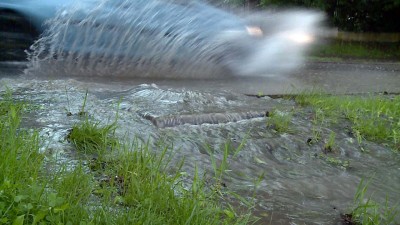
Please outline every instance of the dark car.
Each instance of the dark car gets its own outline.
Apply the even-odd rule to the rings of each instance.
[[[73,1],[57,0],[0,0],[0,52],[1,50],[0,60],[11,59],[25,59],[26,57],[24,52],[33,42],[46,28],[45,21],[55,16],[57,9],[66,4]]]

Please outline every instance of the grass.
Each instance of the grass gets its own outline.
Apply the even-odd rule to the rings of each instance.
[[[324,45],[318,46],[310,53],[312,59],[315,59],[317,57],[321,57],[336,61],[339,58],[361,59],[374,60],[393,60],[397,61],[400,60],[400,45],[397,43],[369,43],[361,42],[339,41],[333,41],[329,43]]]
[[[14,102],[8,95],[3,97],[0,102],[0,224],[12,224],[10,223],[23,224],[18,221],[24,221],[24,217],[29,217],[31,211],[41,210],[41,203],[43,200],[41,197],[44,188],[39,181],[41,165],[44,158],[39,152],[39,139],[37,133],[32,134],[19,128],[20,120],[20,113],[23,109],[23,104]]]
[[[316,112],[318,111],[323,113],[326,120],[336,123],[341,119],[345,119],[351,122],[351,132],[360,145],[364,139],[380,143],[387,145],[396,150],[400,150],[400,96],[396,96],[392,97],[386,96],[334,96],[315,93],[306,93],[295,97],[296,102],[302,106],[312,106]]]
[[[331,152],[335,151],[336,145],[335,143],[336,133],[332,131],[330,134],[328,139],[325,144],[324,149],[327,152]]]
[[[290,126],[289,126],[291,122],[292,116],[293,115],[289,112],[285,112],[277,110],[273,110],[270,114],[269,112],[269,117],[267,121],[267,126],[270,127],[279,133],[287,133],[291,131]]]
[[[150,143],[141,144],[137,141],[130,143],[121,143],[114,135],[116,125],[102,125],[87,118],[73,127],[68,137],[78,153],[77,163],[59,165],[46,157],[45,153],[39,152],[40,139],[37,133],[26,131],[19,126],[25,104],[14,102],[10,96],[4,96],[0,102],[0,224],[162,224],[248,224],[254,220],[249,213],[238,214],[226,201],[222,201],[221,194],[208,188],[204,179],[196,170],[191,185],[183,185],[183,173],[180,169],[184,160],[174,166],[176,173],[170,174],[165,172],[170,166],[171,158],[168,153],[171,149],[167,146],[159,146],[159,149],[150,149]],[[226,159],[222,166],[226,169]]]
[[[114,136],[116,127],[115,123],[110,124],[102,126],[99,122],[90,121],[87,117],[79,124],[74,125],[69,134],[67,138],[72,141],[78,151],[82,152],[86,154],[93,154],[95,153],[101,155],[114,148],[118,141]]]
[[[388,198],[384,204],[379,203],[372,200],[372,195],[367,198],[366,195],[370,181],[361,180],[357,188],[354,198],[353,208],[350,214],[343,215],[342,217],[352,224],[367,225],[379,225],[383,224],[387,225],[395,223],[396,216],[400,213],[400,210],[397,205],[390,207],[388,203]]]

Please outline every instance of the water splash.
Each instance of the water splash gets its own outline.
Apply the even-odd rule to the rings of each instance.
[[[157,117],[151,114],[147,114],[139,113],[139,115],[153,123],[153,125],[159,128],[173,127],[188,124],[192,125],[213,124],[218,124],[222,123],[235,122],[243,120],[266,117],[268,112],[258,111],[248,111],[246,112],[224,113],[209,113],[203,114],[181,115],[169,116]]]
[[[292,70],[300,64],[307,48],[305,43],[298,43],[291,34],[300,33],[314,35],[322,18],[321,14],[307,11],[266,14],[258,13],[250,18],[234,15],[200,1],[160,0],[86,0],[74,3],[59,11],[56,17],[48,22],[49,30],[31,47],[30,64],[27,73],[68,76],[106,76],[184,78],[220,78],[231,75],[267,75],[270,71],[279,72]]]
[[[255,13],[247,19],[256,26],[259,26],[264,32],[264,37],[257,45],[257,50],[253,51],[247,58],[243,59],[243,65],[236,65],[241,74],[251,74],[249,75],[259,74],[264,75],[269,72],[281,74],[294,70],[304,63],[305,56],[311,48],[318,42],[318,37],[326,36],[328,32],[322,27],[322,22],[324,18],[323,14],[315,11],[303,10],[286,10],[284,11],[272,11],[261,13]]]

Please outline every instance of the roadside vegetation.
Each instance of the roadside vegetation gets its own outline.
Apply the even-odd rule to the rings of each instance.
[[[333,40],[315,47],[310,53],[309,59],[318,61],[341,61],[350,59],[354,60],[383,61],[400,61],[400,43],[382,43],[364,42],[338,41]]]
[[[277,132],[278,133],[288,133],[292,131],[290,128],[290,125],[292,117],[291,112],[286,112],[275,109],[268,115],[267,126],[271,128]]]
[[[376,202],[372,199],[372,195],[368,197],[366,195],[370,181],[361,180],[358,186],[355,194],[352,208],[351,213],[342,215],[343,224],[366,225],[386,225],[395,224],[396,216],[400,213],[399,202],[397,202],[397,205],[389,206],[387,198],[385,203],[380,203]]]
[[[40,151],[40,139],[37,132],[20,128],[20,124],[25,104],[16,102],[9,95],[0,97],[0,224],[11,224],[15,225],[30,224],[78,224],[82,225],[93,224],[248,224],[254,219],[249,212],[237,213],[227,202],[222,200],[226,192],[208,185],[200,174],[196,171],[190,184],[183,182],[184,173],[180,169],[184,162],[183,160],[175,166],[173,174],[167,173],[171,160],[170,147],[159,145],[158,151],[152,150],[149,143],[142,143],[135,140],[131,143],[123,143],[114,136],[116,127],[114,123],[110,125],[102,125],[89,119],[86,115],[82,115],[82,122],[73,126],[67,138],[76,149],[76,160],[64,164]],[[218,174],[216,181],[220,179],[226,165],[226,161]],[[217,165],[214,158],[215,168],[217,172]]]
[[[347,134],[355,138],[361,147],[364,140],[375,142],[391,148],[400,152],[400,96],[387,93],[364,95],[331,95],[316,91],[302,93],[298,95],[288,95],[287,98],[292,99],[297,103],[300,108],[294,109],[287,111],[274,110],[268,114],[267,126],[273,129],[279,133],[293,133],[291,120],[294,112],[300,112],[307,108],[312,111],[311,122],[312,125],[311,130],[312,137],[306,142],[311,145],[319,142],[322,138],[322,133],[321,128],[333,125],[342,124],[345,128]],[[331,131],[326,140],[324,150],[331,152],[335,147],[336,132]]]
[[[255,8],[262,9],[295,7],[296,8],[309,8],[324,11],[327,17],[327,22],[343,31],[362,32],[399,32],[400,26],[392,21],[398,21],[398,16],[400,9],[400,4],[399,0],[374,1],[356,0],[351,1],[345,0],[328,1],[316,0],[207,0],[212,2],[216,2],[250,8]]]
[[[392,148],[393,150],[400,151],[400,96],[377,95],[365,96],[338,96],[314,93],[305,93],[295,97],[295,101],[302,106],[311,106],[319,116],[324,118],[323,120],[333,123],[338,123],[342,119],[349,121],[348,133],[356,138],[361,147],[363,140],[367,140],[383,144]]]

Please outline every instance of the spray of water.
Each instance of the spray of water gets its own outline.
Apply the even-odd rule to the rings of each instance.
[[[322,14],[316,11],[294,10],[289,11],[267,12],[252,15],[248,20],[256,26],[259,26],[264,32],[263,38],[256,44],[255,49],[249,56],[243,59],[243,65],[237,65],[238,74],[251,75],[258,75],[279,74],[286,73],[298,68],[304,62],[305,56],[312,47],[318,42],[317,38],[322,36],[325,32],[321,24],[324,18]]]
[[[77,76],[109,76],[187,78],[220,78],[226,76],[255,76],[267,75],[271,72],[287,72],[299,66],[308,47],[318,30],[318,25],[323,18],[320,13],[305,11],[292,11],[269,13],[255,13],[250,17],[234,15],[200,1],[160,0],[82,0],[69,5],[61,10],[54,19],[48,22],[48,30],[32,47],[29,56],[31,63],[26,73]]]

